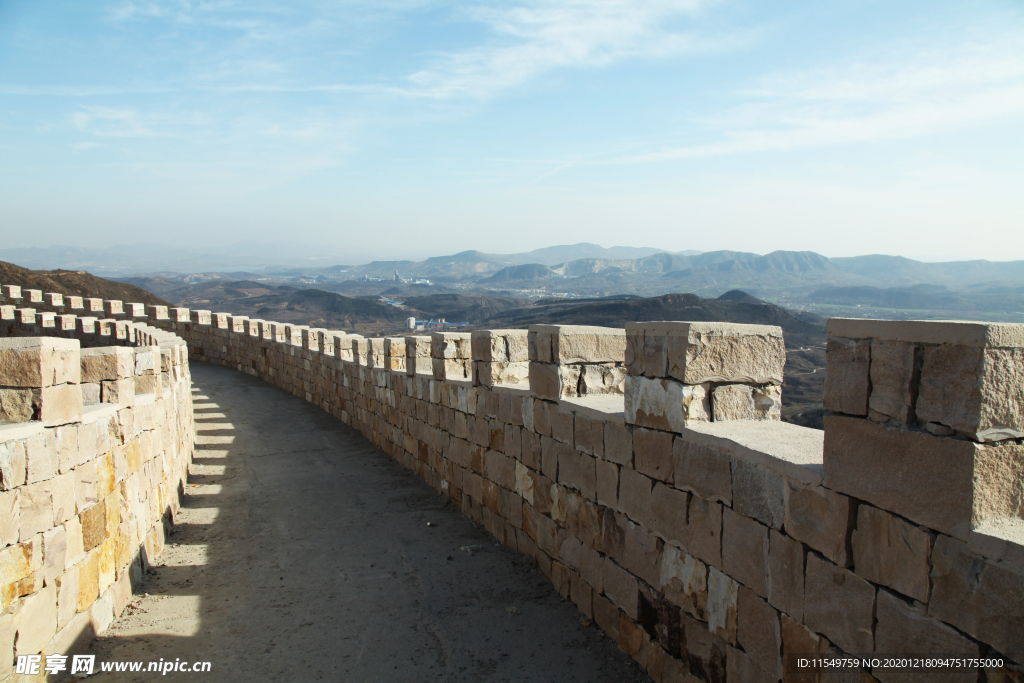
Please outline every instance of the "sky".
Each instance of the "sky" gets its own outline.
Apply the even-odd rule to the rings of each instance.
[[[439,256],[469,249],[505,254],[582,241],[670,250],[812,250],[832,257],[884,252],[925,260],[1024,259],[1024,4],[1020,0],[775,2],[736,0],[521,0],[501,3],[418,0],[108,0],[0,0],[0,247],[67,245],[102,247],[130,241],[216,247],[238,243],[290,242],[351,250],[351,261]]]

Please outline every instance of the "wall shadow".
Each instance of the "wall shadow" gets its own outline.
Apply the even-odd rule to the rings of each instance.
[[[98,661],[210,661],[211,673],[169,672],[171,679],[231,681],[648,681],[647,675],[573,605],[562,600],[532,560],[500,544],[428,486],[340,421],[281,389],[234,370],[191,361],[197,442],[182,505],[163,554],[146,574],[129,608],[90,648]],[[152,681],[155,674],[118,672],[94,675],[96,681]]]

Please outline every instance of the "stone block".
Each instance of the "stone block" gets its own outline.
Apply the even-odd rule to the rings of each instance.
[[[605,595],[624,612],[633,619],[637,619],[637,612],[639,592],[639,584],[634,576],[610,559],[606,559],[602,567],[602,583]]]
[[[7,337],[0,340],[0,386],[23,388],[40,388],[71,383],[76,385],[82,381],[79,360],[80,345],[78,340],[47,337]]]
[[[57,473],[60,456],[55,443],[54,429],[49,429],[40,434],[35,435],[25,440],[26,466],[26,483],[33,483],[52,478]]]
[[[580,366],[576,365],[560,365],[545,363],[530,362],[529,367],[529,384],[531,392],[535,397],[551,401],[556,401],[564,397],[579,396]]]
[[[469,362],[463,359],[441,359],[436,357],[432,359],[432,371],[434,379],[439,381],[452,380],[462,380],[471,379]]]
[[[624,329],[568,325],[530,325],[528,336],[529,360],[559,364],[582,363],[623,363],[625,359],[626,338]]]
[[[675,439],[673,444],[674,476],[674,487],[692,492],[706,500],[723,502],[727,505],[732,505],[732,482],[731,459],[730,454],[721,449],[691,442],[684,437]]]
[[[80,421],[82,416],[83,404],[81,386],[77,384],[65,384],[51,386],[40,389],[37,418],[49,425],[60,425]]]
[[[835,415],[825,417],[824,485],[905,517],[917,523],[964,540],[972,529],[995,517],[1018,517],[1024,509],[1024,493],[1021,489],[1021,473],[1024,469],[1024,446],[1013,444],[987,446],[964,440],[937,436],[880,425],[867,420]]]
[[[694,495],[690,497],[688,516],[688,539],[687,551],[709,565],[720,569],[722,565],[722,522],[723,508],[721,503],[708,501]]]
[[[502,329],[498,330],[483,330],[471,332],[472,360],[492,363],[529,362],[528,341],[528,331],[519,329]]]
[[[100,383],[101,390],[100,397],[100,402],[105,403],[114,403],[126,406],[134,405],[136,392],[137,389],[145,389],[145,386],[138,386],[137,379],[129,378],[119,380],[105,381]],[[138,393],[146,393],[140,390]]]
[[[707,581],[708,569],[703,562],[676,547],[666,544],[663,550],[659,588],[668,599],[694,617],[703,621],[708,621],[707,609],[708,591]]]
[[[574,424],[574,444],[578,450],[602,458],[604,457],[604,427],[606,423],[602,420],[594,419],[582,414],[576,414]]]
[[[840,566],[846,566],[848,559],[847,542],[854,523],[852,514],[855,510],[848,497],[822,487],[800,487],[788,482],[783,488],[785,509],[784,527],[788,535],[816,550]]]
[[[58,578],[56,583],[58,595],[57,600],[57,615],[58,629],[63,628],[72,620],[77,612],[78,596],[78,566],[73,566]]]
[[[624,543],[622,552],[615,559],[632,573],[645,581],[650,585],[658,585],[662,560],[663,542],[638,524],[628,521],[624,526]]]
[[[692,679],[685,679],[685,683],[693,683],[694,678],[699,681],[714,681],[719,683],[725,681],[727,673],[726,658],[727,645],[725,641],[714,634],[709,628],[710,624],[706,624],[682,614],[681,619],[683,623],[686,647],[683,656],[688,668],[693,675]]]
[[[642,328],[626,329],[625,366],[628,374],[638,376],[646,374],[644,333]],[[663,363],[660,367],[656,365],[652,368],[652,377],[664,377],[666,373]]]
[[[1024,395],[1011,387],[1020,387],[1024,379],[1024,348],[979,348],[945,344],[940,346],[925,348],[916,411],[917,419],[927,423],[937,423],[980,442],[1024,437]]]
[[[876,612],[875,647],[876,652],[890,654],[910,653],[921,656],[955,656],[979,657],[979,645],[951,628],[927,616],[923,606],[915,606],[883,589],[878,591]],[[978,679],[978,671],[973,669],[934,669],[927,673],[928,680],[938,683],[975,683]],[[922,680],[921,672],[894,670],[879,667],[873,672],[881,683],[909,683]]]
[[[638,427],[633,431],[634,465],[637,471],[654,479],[669,483],[673,482],[673,434],[667,432],[646,429]]]
[[[580,366],[580,377],[578,387],[579,396],[614,394],[620,395],[624,393],[624,383],[626,375],[625,369],[621,364],[604,363],[600,364],[586,364]]]
[[[832,642],[848,653],[869,653],[874,651],[873,632],[875,589],[871,584],[845,569],[823,559],[814,553],[809,553],[806,562],[804,621],[808,628],[824,635]]]
[[[753,657],[743,650],[727,646],[725,681],[743,681],[743,683],[774,683],[777,679],[769,677],[755,661]]]
[[[598,459],[595,463],[596,475],[596,495],[598,504],[613,509],[619,509],[618,495],[619,487],[619,466],[614,463]]]
[[[764,524],[776,529],[782,529],[784,518],[784,483],[781,477],[768,470],[734,458],[732,465],[732,480],[733,508],[740,514],[756,519]]]
[[[53,583],[65,570],[65,566],[67,550],[67,543],[66,532],[63,526],[57,526],[43,533],[43,564],[42,568],[43,576],[47,584]]]
[[[852,545],[854,560],[854,570],[858,576],[889,587],[916,600],[927,601],[930,588],[929,574],[932,537],[927,531],[883,510],[865,504],[858,507],[857,526],[852,535]]]
[[[666,431],[681,433],[689,422],[705,422],[709,420],[711,411],[709,396],[709,384],[686,385],[670,379],[655,379],[630,375],[626,377],[624,388],[624,414],[626,423]]]
[[[773,326],[745,325],[715,322],[648,322],[626,324],[626,332],[636,339],[642,329],[644,337],[644,373],[651,378],[664,367],[664,377],[671,377],[690,385],[706,383],[782,384],[785,350],[781,328]]]
[[[915,419],[914,407],[918,376],[918,362],[921,351],[920,347],[907,342],[881,339],[873,339],[871,343],[871,354],[870,369],[871,391],[869,399],[869,416],[876,421],[893,421],[899,424],[912,423]]]
[[[650,524],[650,505],[653,486],[652,480],[630,468],[623,467],[619,474],[618,509],[630,518],[642,524]]]
[[[633,459],[632,432],[626,427],[607,421],[604,425],[604,459],[625,466],[632,467]]]
[[[24,486],[20,489],[20,539],[24,542],[29,540],[35,535],[48,530],[54,526],[54,517],[51,487],[49,481],[42,481]]]
[[[868,402],[871,388],[869,379],[870,353],[871,344],[869,340],[848,339],[840,337],[828,337],[826,344],[826,369],[823,393],[823,405],[826,410],[857,416],[866,416],[868,412]]]
[[[472,361],[473,385],[486,387],[499,385],[520,384],[528,381],[530,364],[526,361],[516,362],[494,362]]]
[[[557,479],[559,483],[576,490],[589,499],[594,499],[596,495],[596,480],[595,457],[581,453],[569,446],[561,443],[557,449],[558,466]]]
[[[714,635],[733,645],[737,644],[737,621],[738,599],[740,585],[730,577],[713,567],[708,567],[708,596],[707,600],[708,628]]]
[[[433,332],[431,336],[431,356],[436,359],[452,359],[471,360],[472,356],[471,349],[471,333]]]
[[[769,552],[767,578],[767,600],[772,606],[800,622],[803,618],[804,606],[805,551],[802,544],[772,528],[769,539]]]
[[[830,645],[827,639],[811,631],[799,622],[782,613],[780,617],[780,629],[782,641],[784,668],[782,677],[783,683],[820,683],[819,671],[807,668],[801,669],[793,665],[791,661],[792,657],[819,654],[825,654],[828,650]]]
[[[762,597],[767,597],[767,573],[769,554],[769,528],[756,521],[735,512],[729,508],[723,508],[722,551],[722,568],[724,572],[749,588]]]
[[[103,543],[106,539],[107,535],[107,528],[106,505],[103,503],[99,503],[90,507],[83,512],[79,516],[82,527],[84,550],[89,551]]]
[[[515,469],[515,491],[527,501],[530,505],[534,505],[534,480],[529,469],[517,460],[514,465]]]
[[[14,489],[9,491],[0,491],[0,548],[16,543],[19,539],[20,517],[20,489]]]
[[[666,541],[685,548],[688,542],[687,515],[689,503],[689,494],[666,485],[659,482],[655,484],[650,496],[647,526],[654,533]]]
[[[14,624],[17,634],[16,655],[39,654],[57,631],[57,597],[55,586],[49,585],[34,594],[23,599],[20,609],[15,615]]]
[[[718,422],[732,420],[781,420],[781,387],[773,385],[758,386],[743,384],[726,384],[713,387],[711,397],[713,421]]]
[[[778,612],[764,600],[745,586],[740,586],[738,594],[737,641],[751,659],[760,669],[767,681],[778,681],[782,674],[782,662],[781,658],[782,642],[780,622]]]
[[[885,348],[886,356],[878,365],[877,372],[889,376],[878,389],[880,403],[897,399],[903,404],[916,393],[915,415],[922,422],[957,431],[979,441],[999,440],[1024,436],[1024,393],[1007,391],[1007,387],[1019,387],[1024,368],[1024,326],[1006,323],[860,320],[834,318],[829,321],[828,330],[831,336],[872,340],[871,374],[874,383],[876,370],[875,350]],[[915,362],[908,387],[904,384],[908,365],[905,349],[914,346]],[[872,387],[872,401],[875,401],[876,387]]]
[[[939,536],[935,542],[932,553],[932,591],[928,609],[929,616],[951,625],[960,631],[988,645],[1017,662],[1024,661],[1024,576],[1001,566],[986,562],[969,552],[965,542],[945,536]]]

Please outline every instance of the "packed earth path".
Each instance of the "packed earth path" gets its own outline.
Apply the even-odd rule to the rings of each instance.
[[[501,545],[428,486],[350,428],[300,398],[233,369],[191,363],[197,438],[195,457],[173,535],[122,616],[91,645],[98,672],[103,662],[143,662],[141,673],[99,673],[89,681],[153,681],[158,674],[144,671],[150,662],[210,662],[209,673],[168,672],[168,680],[246,681],[649,681],[647,675],[573,605],[562,600],[532,559]]]

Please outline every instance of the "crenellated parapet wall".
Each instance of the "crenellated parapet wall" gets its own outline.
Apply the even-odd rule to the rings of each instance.
[[[166,530],[172,525],[193,453],[194,427],[186,345],[171,333],[128,320],[119,338],[116,326],[84,332],[70,324],[66,329],[48,324],[43,311],[33,320],[26,315],[0,319],[0,680],[9,680],[16,656],[79,653],[124,610],[143,570],[162,552]]]
[[[830,320],[824,432],[780,422],[784,344],[779,328],[718,323],[636,323],[620,329],[551,326],[375,339],[204,311],[173,310],[153,323],[186,340],[191,358],[236,368],[299,395],[357,429],[510,547],[534,558],[562,595],[575,603],[658,681],[1021,680],[1024,657],[1024,395],[1024,325]],[[952,655],[1002,659],[1003,666],[915,674],[881,667],[846,672],[794,670],[792,656],[813,654]]]

